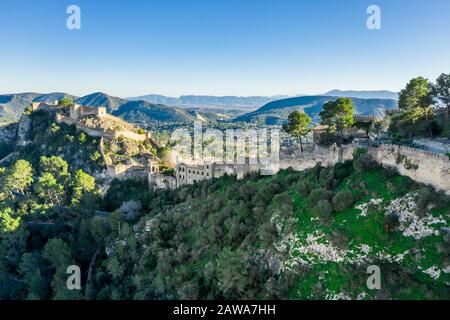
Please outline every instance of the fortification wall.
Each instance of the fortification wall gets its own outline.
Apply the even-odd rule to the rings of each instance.
[[[110,177],[119,179],[120,180],[138,178],[146,178],[147,174],[146,167],[140,166],[128,165],[118,164],[116,165],[108,165],[107,168],[107,173]]]
[[[128,131],[118,131],[114,132],[114,137],[117,138],[122,137],[130,139],[135,141],[139,141],[142,142],[148,139],[148,134],[139,134],[134,132]]]
[[[323,166],[330,166],[335,164],[339,162],[342,157],[341,150],[337,146],[333,146],[329,148],[317,148],[316,150],[309,152],[305,152],[291,156],[284,155],[280,157],[280,169],[286,169],[292,167],[296,171],[303,171],[313,167],[319,162],[321,162]]]
[[[67,125],[75,125],[78,130],[80,130],[93,137],[101,137],[109,135],[102,129],[96,129],[88,127],[82,125],[70,118],[64,116],[60,114],[56,114],[56,121],[59,123],[63,123]]]
[[[169,189],[173,189],[177,187],[177,183],[176,178],[159,173],[149,173],[148,176],[148,180],[149,188],[152,190],[161,189],[165,190]]]
[[[401,175],[407,176],[418,182],[431,185],[450,194],[450,161],[447,156],[419,149],[403,146],[384,144],[378,150],[376,160],[384,167],[388,167],[396,169]]]
[[[443,190],[450,194],[450,160],[447,156],[419,149],[404,146],[384,144],[378,148],[368,148],[368,151],[381,166],[396,169],[402,175],[407,176],[420,183],[431,185],[438,189]],[[353,151],[360,146],[356,144],[339,147],[332,146],[330,149],[318,149],[311,152],[307,152],[293,156],[282,156],[280,160],[280,169],[285,169],[291,167],[297,171],[302,171],[314,167],[319,161],[324,166],[330,166],[340,162],[353,159]]]
[[[80,130],[93,137],[100,137],[117,138],[122,137],[141,142],[145,141],[146,139],[150,139],[150,133],[140,134],[130,131],[123,131],[125,130],[117,131],[106,131],[103,129],[97,129],[85,126],[81,124],[77,121],[68,117],[64,116],[60,114],[56,114],[56,121],[59,123],[64,123],[68,125],[75,125],[78,130]]]
[[[450,145],[448,140],[438,139],[426,139],[414,138],[413,143],[427,150],[438,153],[446,153],[450,152]]]

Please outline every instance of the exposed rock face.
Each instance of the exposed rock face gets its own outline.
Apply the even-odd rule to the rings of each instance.
[[[30,117],[26,115],[22,115],[21,120],[20,120],[17,133],[18,143],[19,146],[24,146],[30,143],[29,137],[29,133],[31,128],[31,121]]]
[[[0,128],[0,143],[9,144],[13,144],[16,137],[18,126],[17,122],[13,124],[11,124],[1,127]]]

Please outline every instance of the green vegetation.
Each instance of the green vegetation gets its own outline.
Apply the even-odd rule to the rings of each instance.
[[[303,151],[302,137],[308,134],[312,129],[307,126],[311,123],[311,118],[304,112],[295,111],[288,115],[288,120],[287,124],[283,125],[283,129],[289,134],[299,139],[301,149],[302,153]]]
[[[399,115],[393,116],[391,120],[390,129],[394,142],[410,141],[413,137],[427,137],[431,138],[438,137],[443,137],[450,138],[450,120],[449,116],[450,110],[450,74],[443,74],[438,77],[435,83],[431,83],[426,79],[422,77],[418,77],[411,80],[401,92],[399,99],[399,106],[404,112]],[[432,109],[433,104],[437,107],[444,107],[446,108]]]
[[[435,103],[439,104],[440,103],[444,105],[445,106],[447,110],[446,115],[446,119],[449,120],[450,116],[450,74],[445,74],[443,73],[436,79],[436,83],[431,85],[431,94],[433,98]]]
[[[349,98],[339,98],[335,101],[329,101],[324,104],[323,110],[320,114],[322,121],[322,125],[328,125],[330,133],[337,133],[339,139],[339,143],[342,144],[344,140],[343,129],[351,127],[354,123],[353,114],[355,109],[352,100]]]
[[[450,198],[442,193],[414,182],[392,171],[379,167],[364,147],[354,151],[353,160],[330,167],[317,166],[302,173],[284,169],[274,176],[264,176],[254,173],[241,180],[226,175],[219,179],[201,181],[175,190],[149,192],[147,182],[138,180],[113,181],[103,196],[98,188],[102,183],[93,177],[105,167],[98,153],[99,141],[87,135],[81,135],[73,127],[55,124],[48,115],[38,112],[31,114],[31,145],[16,148],[17,156],[0,171],[0,299],[292,299],[449,299],[449,274],[445,272],[450,264]],[[82,290],[68,290],[66,268],[71,265],[79,266],[82,273]],[[367,269],[372,264],[381,268],[381,290],[371,290],[366,287]],[[130,155],[140,154],[142,146],[131,144],[123,139],[107,145],[109,152],[126,150]],[[161,156],[167,155],[167,149],[154,150]],[[397,159],[407,164],[408,158]]]
[[[31,143],[24,147],[16,147],[13,151],[18,152],[17,159],[24,159],[30,162],[33,167],[38,167],[41,156],[52,157],[50,156],[58,155],[69,164],[72,170],[82,169],[92,175],[103,170],[104,165],[98,156],[99,150],[99,139],[87,135],[83,132],[78,132],[74,126],[70,126],[63,124],[57,124],[52,113],[41,111],[37,111],[30,115],[31,125],[29,136],[32,137]]]
[[[442,270],[449,262],[449,235],[445,228],[449,222],[450,199],[442,194],[377,166],[366,149],[355,150],[354,160],[328,168],[318,166],[304,172],[285,170],[271,177],[253,174],[241,181],[227,175],[220,179],[205,181],[171,191],[148,192],[145,181],[114,181],[103,199],[99,198],[94,178],[79,170],[74,171],[59,157],[41,157],[38,167],[20,161],[2,171],[2,179],[17,179],[19,188],[5,192],[0,212],[1,239],[0,244],[0,297],[4,299],[204,299],[265,299],[269,298],[314,299],[348,298],[383,299],[448,299],[448,274],[441,272],[436,278],[432,270]],[[436,223],[428,225],[434,232],[418,237],[409,236],[399,218],[403,209],[389,210],[408,196],[415,202],[412,213],[419,219],[437,219]],[[82,290],[69,291],[65,285],[67,265],[80,265],[83,275]],[[373,264],[380,266],[382,273],[382,289],[371,291],[366,286],[366,267]],[[111,212],[107,218],[96,217],[93,211],[99,209]],[[28,168],[19,177],[16,171],[19,167]]]
[[[71,99],[73,98],[67,97],[65,98],[63,98],[58,101],[58,104],[62,106],[69,106],[74,104],[73,100]]]

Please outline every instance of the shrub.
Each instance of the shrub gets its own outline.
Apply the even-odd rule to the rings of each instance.
[[[310,207],[314,207],[320,200],[327,200],[329,203],[329,201],[332,197],[333,193],[323,188],[319,188],[317,189],[312,190],[309,196],[309,205]]]
[[[367,148],[359,147],[357,148],[353,151],[353,159],[355,160],[359,158],[364,155],[368,154],[368,150]]]
[[[339,181],[341,181],[347,177],[352,173],[352,161],[348,160],[343,163],[337,163],[334,168],[334,174],[335,178]]]
[[[399,227],[400,224],[398,215],[392,214],[388,214],[390,215],[385,216],[384,220],[384,224],[389,227],[390,230],[394,230]]]
[[[327,200],[321,200],[317,202],[317,204],[313,207],[312,211],[313,215],[320,218],[328,218],[332,211],[332,207],[329,201]]]
[[[300,195],[304,196],[308,196],[311,190],[307,181],[301,181],[298,185],[298,190],[300,194]]]
[[[377,165],[373,158],[371,154],[365,153],[361,153],[363,154],[357,154],[353,161],[353,163],[355,170],[360,171],[365,171],[376,167]]]
[[[423,216],[427,215],[430,209],[434,208],[438,209],[446,207],[448,204],[448,197],[440,191],[435,190],[429,186],[425,186],[420,189],[417,193],[416,202],[416,212],[419,216]]]
[[[68,97],[67,97],[60,99],[58,102],[59,105],[64,106],[68,106],[73,105],[73,101],[72,98]]]
[[[327,237],[330,242],[335,246],[341,249],[347,249],[348,247],[349,242],[349,238],[347,234],[342,230],[334,230],[330,232]]]
[[[334,210],[340,212],[338,211],[343,211],[350,207],[353,203],[355,199],[355,198],[352,192],[348,191],[340,191],[334,196],[332,201]]]

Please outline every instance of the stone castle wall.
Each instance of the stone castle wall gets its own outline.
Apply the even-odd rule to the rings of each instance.
[[[120,164],[116,164],[118,165],[108,165],[107,168],[107,173],[110,177],[119,179],[119,180],[140,178],[147,178],[147,172],[146,167],[142,166],[128,165]]]
[[[167,176],[161,173],[156,173],[148,172],[148,182],[150,190],[154,190],[161,189],[165,190],[169,189],[173,189],[177,187],[177,183],[176,178],[175,178],[171,176]]]
[[[344,161],[343,158],[346,160],[353,151],[353,145],[344,148],[340,148],[336,146],[331,146],[330,148],[326,148],[318,147],[314,150],[309,152],[305,152],[290,156],[288,155],[280,155],[280,169],[286,169],[292,167],[296,171],[303,171],[313,167],[320,162],[324,166],[330,166],[334,165],[339,162]]]
[[[413,139],[413,143],[427,150],[438,153],[450,153],[450,141],[446,139],[432,139],[418,138]]]
[[[368,152],[372,155],[377,162],[384,167],[395,169],[401,175],[409,177],[417,182],[427,184],[444,191],[450,194],[450,160],[448,156],[410,147],[384,144],[377,148],[368,148]],[[337,163],[353,159],[353,151],[360,146],[356,144],[351,144],[340,147],[334,146],[327,148],[316,148],[315,150],[294,155],[281,155],[280,160],[280,169],[286,169],[291,167],[296,171],[302,171],[315,167],[319,162],[324,166],[331,166]],[[219,172],[214,171],[207,176],[205,173],[200,176],[195,171],[196,177],[192,170],[197,171],[207,170],[199,166],[197,167],[185,167],[184,170],[191,170],[191,173],[187,172],[177,172],[177,185],[190,184],[192,179],[201,180],[220,176]],[[183,176],[192,174],[189,179],[182,180]],[[249,169],[245,172],[258,171],[257,166],[252,170]]]
[[[121,137],[136,141],[142,142],[148,139],[152,139],[150,133],[140,134],[130,131],[121,130],[113,131],[106,131],[102,129],[97,129],[85,126],[74,120],[68,117],[64,116],[60,114],[56,114],[56,121],[59,123],[64,123],[68,125],[75,125],[78,130],[80,130],[93,137],[102,137],[117,138]]]
[[[450,160],[447,156],[419,149],[404,146],[384,144],[378,150],[376,159],[382,166],[396,169],[401,175],[409,177],[415,181],[433,186],[438,189],[443,190],[450,194]]]
[[[142,142],[148,139],[149,139],[149,133],[141,134],[129,131],[115,131],[114,133],[114,137],[117,138],[121,137],[130,139],[135,141],[139,141]]]

